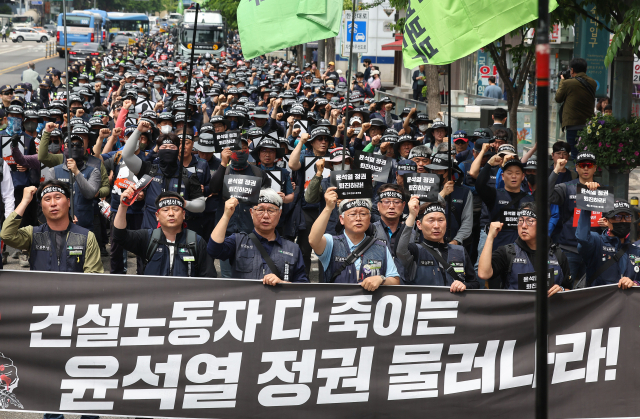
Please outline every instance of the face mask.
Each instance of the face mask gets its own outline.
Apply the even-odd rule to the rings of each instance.
[[[177,167],[178,163],[178,150],[164,149],[160,149],[158,152],[158,156],[161,165],[168,167]]]
[[[154,84],[154,86],[157,90],[161,90],[162,88],[162,84]]]
[[[85,152],[82,145],[79,147],[70,147],[69,150],[69,157],[75,161],[77,162],[81,161],[84,157]]]
[[[160,129],[161,133],[166,134],[173,132],[172,131],[172,126],[168,125],[163,125],[165,126],[161,126]]]
[[[50,143],[48,147],[48,151],[53,154],[57,154],[60,152],[61,148],[61,146],[59,142],[57,143],[52,143],[54,142]]]
[[[535,186],[536,184],[536,175],[534,174],[528,174],[527,176],[526,174],[527,183],[528,181],[529,185]]]
[[[233,168],[238,170],[243,169],[247,166],[247,162],[249,157],[249,152],[242,150],[233,150],[231,157],[231,164]]]
[[[0,130],[5,130],[7,128],[8,124],[4,123],[5,124],[0,125]]]
[[[35,131],[36,130],[38,126],[38,122],[36,121],[28,121],[24,123],[24,127],[26,131],[31,132]]]
[[[418,126],[418,127],[421,132],[426,132],[427,128],[428,130],[428,125],[426,124],[422,124]]]
[[[617,223],[612,223],[612,227],[613,226],[610,230],[613,235],[619,238],[626,238],[629,233],[630,233],[631,223],[624,222],[621,222]]]
[[[238,122],[236,121],[230,121],[230,128],[231,130],[235,130],[238,129]]]
[[[138,82],[135,84],[139,87],[144,87],[145,83],[144,85],[144,82]]]

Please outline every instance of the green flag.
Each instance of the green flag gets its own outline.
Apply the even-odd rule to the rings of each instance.
[[[178,5],[176,11],[176,13],[183,14],[184,12],[184,7],[183,0],[178,0]]]
[[[341,20],[343,0],[240,0],[237,12],[238,25],[242,51],[245,59],[250,59],[263,54],[296,45],[336,36],[339,31]]]
[[[404,66],[410,69],[423,64],[441,65],[450,63],[470,54],[523,25],[538,18],[538,0],[410,0],[405,25],[403,47],[403,58]],[[553,11],[558,5],[556,0],[549,0],[549,11]]]

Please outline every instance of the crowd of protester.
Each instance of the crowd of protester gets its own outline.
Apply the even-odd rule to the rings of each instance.
[[[300,68],[293,62],[263,57],[244,61],[238,39],[232,41],[224,57],[198,56],[190,73],[189,60],[175,55],[171,37],[162,34],[143,38],[135,45],[74,63],[67,69],[49,68],[38,87],[25,83],[0,87],[3,151],[1,193],[5,219],[0,234],[5,245],[19,250],[14,254],[3,253],[4,265],[10,256],[32,270],[103,273],[103,258],[109,257],[110,274],[126,274],[128,253],[136,255],[138,275],[183,276],[259,279],[269,286],[284,282],[309,282],[313,252],[318,258],[320,282],[354,283],[372,292],[381,286],[400,284],[446,286],[453,292],[479,288],[522,289],[521,275],[534,273],[537,215],[535,200],[537,166],[533,148],[520,156],[513,132],[506,127],[507,111],[497,107],[493,112],[493,125],[470,132],[452,130],[445,120],[410,108],[398,109],[387,96],[376,101],[363,73],[356,73],[352,81],[341,81],[332,61],[323,75],[309,62]],[[548,256],[554,279],[548,295],[577,287],[614,284],[626,289],[639,283],[640,247],[628,241],[634,212],[626,200],[616,200],[614,211],[602,215],[576,209],[577,186],[596,189],[597,158],[588,150],[572,153],[571,144],[560,141],[553,145],[553,170],[548,174],[550,218],[547,230],[552,244]],[[374,183],[372,198],[340,199],[325,173],[355,168],[358,153],[370,153],[392,159],[388,179]],[[258,205],[223,196],[225,179],[231,175],[261,179]],[[404,180],[414,172],[438,175],[441,189],[432,203],[409,194]],[[241,131],[237,144],[218,150],[221,133]],[[566,123],[572,143],[579,123],[576,114]],[[571,62],[582,75],[581,62]]]

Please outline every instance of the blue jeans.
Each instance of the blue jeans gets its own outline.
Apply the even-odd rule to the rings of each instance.
[[[567,143],[571,146],[571,156],[575,161],[576,157],[577,159],[578,151],[576,147],[578,130],[572,130],[566,129],[566,139]]]
[[[568,251],[562,250],[567,259],[569,265],[571,277],[574,284],[581,279],[586,272],[586,265],[582,258],[579,254]]]
[[[220,260],[220,264],[221,270],[220,277],[223,278],[232,278],[232,268],[230,262],[227,260]]]

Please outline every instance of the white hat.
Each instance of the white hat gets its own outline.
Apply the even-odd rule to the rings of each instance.
[[[339,69],[335,71],[339,74],[342,74],[342,70]]]
[[[371,75],[378,75],[381,73],[377,70],[373,70],[371,73]]]

